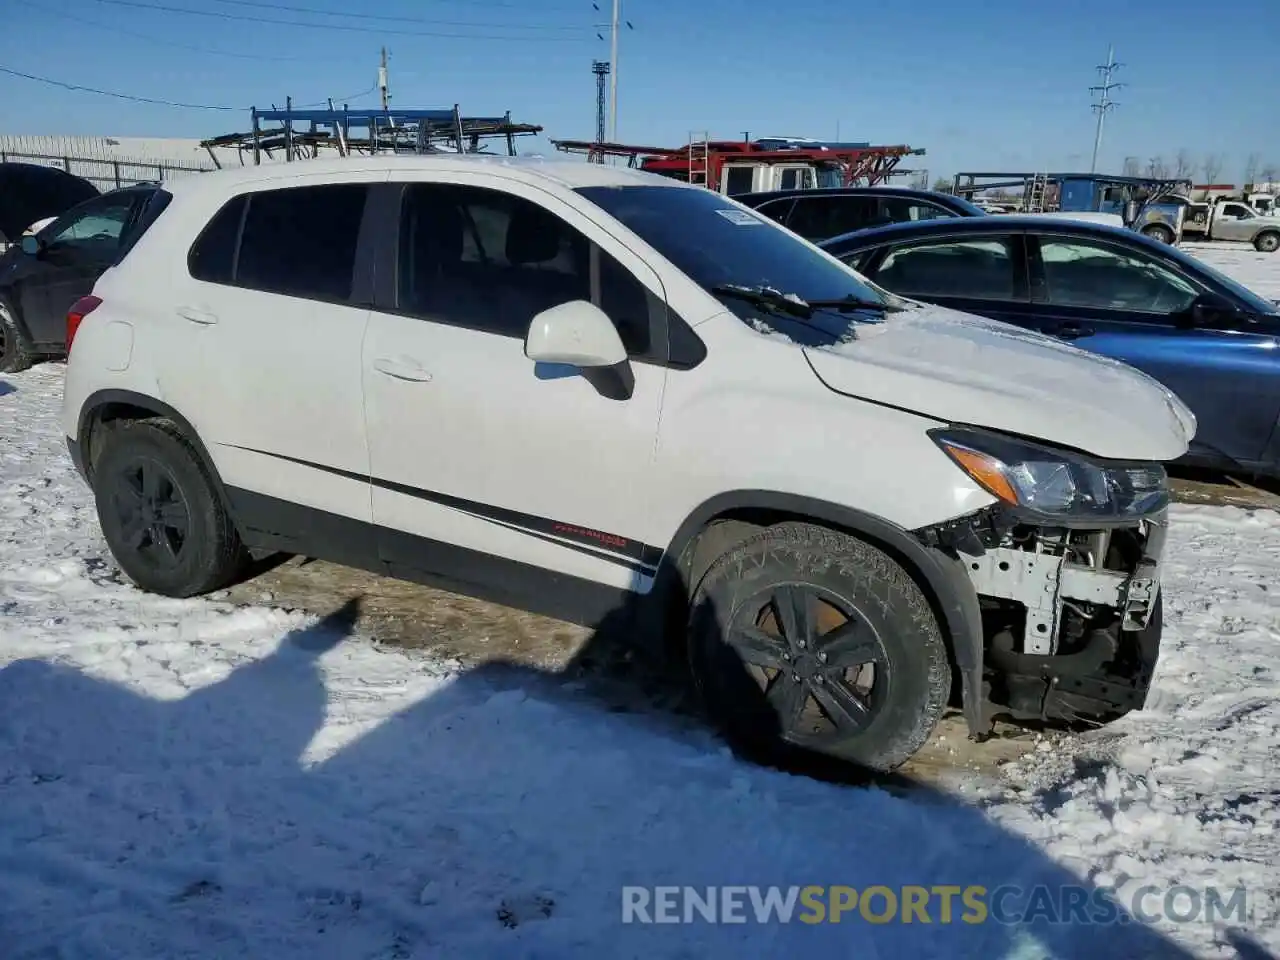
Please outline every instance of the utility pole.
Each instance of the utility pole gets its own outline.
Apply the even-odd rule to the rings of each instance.
[[[1096,172],[1097,159],[1102,139],[1106,114],[1118,104],[1110,98],[1110,91],[1125,85],[1121,83],[1113,82],[1112,78],[1115,72],[1122,65],[1114,60],[1114,47],[1110,44],[1107,64],[1096,66],[1103,83],[1090,87],[1090,92],[1098,94],[1098,101],[1091,104],[1091,108],[1097,115],[1097,123],[1090,172]]]
[[[380,90],[382,110],[385,112],[389,109],[390,94],[389,96],[387,53],[386,48],[382,46],[381,51],[381,59],[378,74],[378,86]]]
[[[609,138],[610,142],[617,142],[617,90],[618,68],[618,38],[621,10],[621,0],[613,0],[611,27],[611,47],[610,62],[611,66],[610,85]]]

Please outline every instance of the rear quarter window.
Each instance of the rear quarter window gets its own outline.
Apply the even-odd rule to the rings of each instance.
[[[189,274],[195,279],[207,282],[229,284],[233,282],[236,248],[246,203],[245,195],[240,195],[227,202],[206,225],[191,247],[187,260]]]

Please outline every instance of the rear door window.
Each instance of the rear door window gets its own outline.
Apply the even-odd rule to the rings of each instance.
[[[368,191],[367,184],[324,184],[249,193],[233,283],[266,292],[334,302],[350,300],[359,235]]]
[[[812,241],[824,240],[866,227],[876,217],[876,201],[873,197],[853,196],[800,197],[797,201],[787,225],[791,230]]]
[[[938,204],[911,198],[901,198],[885,197],[880,200],[880,214],[884,221],[893,223],[955,217],[955,214]]]
[[[1200,292],[1193,283],[1152,260],[1115,248],[1083,239],[1056,239],[1040,237],[1038,244],[1043,273],[1042,300],[1055,306],[1092,308],[1153,314],[1164,320],[1168,314],[1187,310]]]

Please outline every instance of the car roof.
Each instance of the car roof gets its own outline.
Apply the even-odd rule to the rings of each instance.
[[[337,157],[231,168],[203,173],[194,173],[163,183],[164,189],[176,195],[203,191],[231,192],[239,187],[306,176],[308,180],[330,176],[337,180],[349,174],[383,170],[412,175],[418,172],[429,178],[430,174],[448,170],[473,169],[524,182],[550,182],[569,188],[608,186],[664,186],[676,188],[691,188],[688,184],[660,175],[638,170],[576,160],[447,153],[368,157]]]
[[[927,189],[892,185],[880,185],[867,187],[841,187],[799,188],[756,192],[738,195],[733,198],[742,202],[802,196],[826,196],[891,194],[899,196],[934,199],[940,199],[944,201],[957,199],[953,195]]]
[[[824,240],[818,246],[850,250],[879,245],[911,238],[938,235],[972,234],[977,235],[1040,230],[1077,235],[1111,237],[1163,246],[1130,229],[1092,221],[1074,220],[1066,216],[1025,215],[1000,215],[908,221],[863,229]]]

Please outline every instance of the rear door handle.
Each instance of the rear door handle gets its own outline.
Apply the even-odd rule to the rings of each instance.
[[[433,376],[426,370],[412,361],[380,358],[374,361],[373,365],[376,370],[388,376],[405,381],[418,382],[430,382]]]
[[[209,325],[216,324],[218,320],[217,316],[210,312],[196,308],[183,306],[178,308],[177,312],[179,316],[191,322],[203,325]]]

